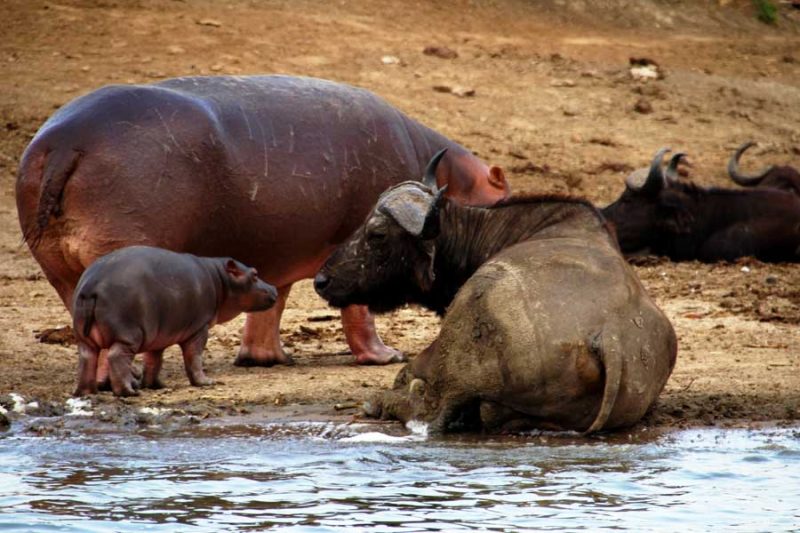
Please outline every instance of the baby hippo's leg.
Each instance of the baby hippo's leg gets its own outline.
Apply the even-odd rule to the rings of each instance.
[[[164,388],[164,383],[160,380],[159,375],[162,366],[163,358],[163,350],[157,350],[155,351],[145,352],[143,356],[143,369],[142,388],[155,389],[160,389]]]
[[[111,346],[108,352],[108,365],[112,391],[117,396],[129,396],[138,395],[137,389],[139,385],[138,381],[134,376],[132,369],[132,362],[137,350],[128,345],[117,342]]]
[[[79,342],[78,347],[79,352],[78,367],[78,383],[73,395],[78,397],[97,393],[97,387],[95,379],[96,376],[99,351],[91,347],[87,344],[83,342]]]
[[[206,376],[203,369],[202,355],[208,338],[208,325],[199,331],[192,337],[188,340],[180,344],[183,354],[185,369],[191,385],[196,386],[206,386],[213,385],[214,381]]]
[[[108,355],[108,350],[101,350],[98,357],[96,380],[98,390],[103,391],[111,391],[112,389],[109,372]],[[142,379],[142,371],[135,365],[131,364],[130,368],[134,379],[138,381]],[[133,356],[130,361],[133,362]]]

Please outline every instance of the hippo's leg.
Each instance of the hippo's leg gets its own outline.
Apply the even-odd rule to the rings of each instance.
[[[196,386],[206,386],[213,385],[214,381],[206,376],[203,369],[203,362],[202,357],[208,338],[208,325],[199,331],[188,340],[180,345],[183,353],[185,369],[191,385]]]
[[[110,391],[112,390],[109,372],[108,357],[108,350],[101,350],[98,358],[96,380],[98,390],[103,391]],[[131,364],[130,369],[134,379],[141,382],[142,376],[142,371],[135,365]],[[133,358],[131,358],[131,363],[133,362]]]
[[[277,289],[278,294],[274,306],[266,311],[248,314],[244,328],[242,343],[238,354],[233,365],[246,367],[253,366],[263,366],[268,367],[278,364],[293,365],[294,361],[289,355],[285,354],[281,344],[279,327],[282,314],[292,285],[287,285]]]
[[[163,358],[163,350],[154,350],[156,351],[145,352],[143,356],[143,367],[142,388],[155,389],[160,389],[164,388],[164,383],[160,380],[159,375],[162,366]]]
[[[98,362],[96,366],[96,379],[97,389],[101,391],[111,391],[111,383],[109,374],[108,355],[108,350],[101,350],[98,357]]]
[[[402,352],[386,346],[377,334],[373,315],[369,312],[366,306],[352,305],[342,309],[342,324],[347,341],[358,364],[377,364],[381,365],[406,361],[406,357]]]
[[[139,384],[132,371],[132,361],[136,353],[135,349],[128,345],[119,342],[115,342],[108,351],[108,367],[112,390],[115,396],[131,396],[139,394],[137,390]]]
[[[99,354],[97,350],[83,342],[79,342],[78,347],[79,352],[78,369],[78,383],[73,395],[78,397],[97,393],[97,388],[95,380],[97,363]]]

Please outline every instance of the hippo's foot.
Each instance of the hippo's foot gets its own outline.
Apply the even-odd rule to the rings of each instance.
[[[101,376],[99,374],[96,384],[97,391],[113,391],[110,375],[106,370]],[[143,374],[141,369],[137,366],[131,365],[130,369],[131,375],[136,385],[137,389],[143,386]],[[161,387],[150,387],[144,386],[144,388],[163,388],[163,384]]]
[[[157,390],[167,388],[163,382],[159,377],[149,379],[143,378],[141,382],[141,389],[148,389]]]
[[[374,347],[378,349],[361,351],[360,353],[354,353],[356,359],[356,363],[360,365],[384,365],[405,362],[408,360],[407,356],[401,351],[386,346],[381,342],[379,347]]]
[[[98,390],[97,389],[96,384],[88,384],[90,385],[79,384],[76,388],[72,395],[75,397],[81,397],[86,396],[93,395],[97,394]]]
[[[281,350],[276,351],[272,350],[266,350],[253,347],[249,348],[241,347],[239,352],[233,364],[242,367],[252,367],[256,366],[269,367],[276,365],[294,365],[295,362],[293,358]]]
[[[112,390],[114,395],[120,397],[124,397],[137,396],[140,394],[139,390],[139,382],[134,379],[129,379],[117,384],[117,386],[112,385]]]
[[[190,377],[190,382],[192,386],[199,387],[207,387],[215,385],[215,380],[212,379],[203,374],[202,375],[194,376]]]

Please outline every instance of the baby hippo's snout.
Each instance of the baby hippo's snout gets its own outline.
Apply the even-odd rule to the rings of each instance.
[[[262,311],[271,308],[275,303],[277,299],[277,292],[276,288],[260,279],[259,278],[254,287],[254,291],[256,295],[256,304],[251,311]]]

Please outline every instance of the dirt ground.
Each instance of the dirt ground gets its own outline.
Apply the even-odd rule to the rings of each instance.
[[[800,12],[783,3],[776,27],[758,22],[751,1],[575,1],[451,0],[432,2],[347,1],[5,0],[0,4],[3,37],[0,41],[0,395],[15,392],[57,411],[74,387],[76,348],[36,342],[37,332],[69,323],[68,314],[21,242],[14,201],[14,180],[20,155],[39,126],[55,109],[81,94],[106,84],[149,82],[177,75],[283,73],[322,77],[367,87],[419,120],[466,145],[487,161],[504,167],[515,191],[578,193],[603,206],[621,193],[627,171],[647,164],[657,148],[667,146],[687,151],[693,164],[690,178],[703,185],[727,185],[724,166],[733,148],[751,138],[761,144],[744,158],[747,169],[771,163],[800,164]],[[644,423],[653,426],[781,424],[800,419],[800,266],[743,261],[736,264],[671,263],[655,259],[637,262],[635,270],[674,324],[680,344],[677,366],[662,397]],[[108,405],[171,406],[209,414],[247,412],[259,404],[315,407],[327,413],[355,413],[355,404],[391,382],[400,366],[358,367],[348,353],[337,316],[304,281],[293,290],[282,328],[284,341],[299,363],[292,368],[237,368],[232,365],[244,318],[214,328],[206,358],[207,373],[219,381],[213,388],[189,388],[177,350],[168,350],[163,376],[170,388],[119,401],[104,393],[94,400]],[[436,336],[439,319],[414,307],[378,319],[385,341],[413,356]],[[661,80],[646,82],[631,79],[628,62],[630,56],[654,59],[667,75]],[[422,53],[428,45],[450,47],[458,56],[449,60]]]

